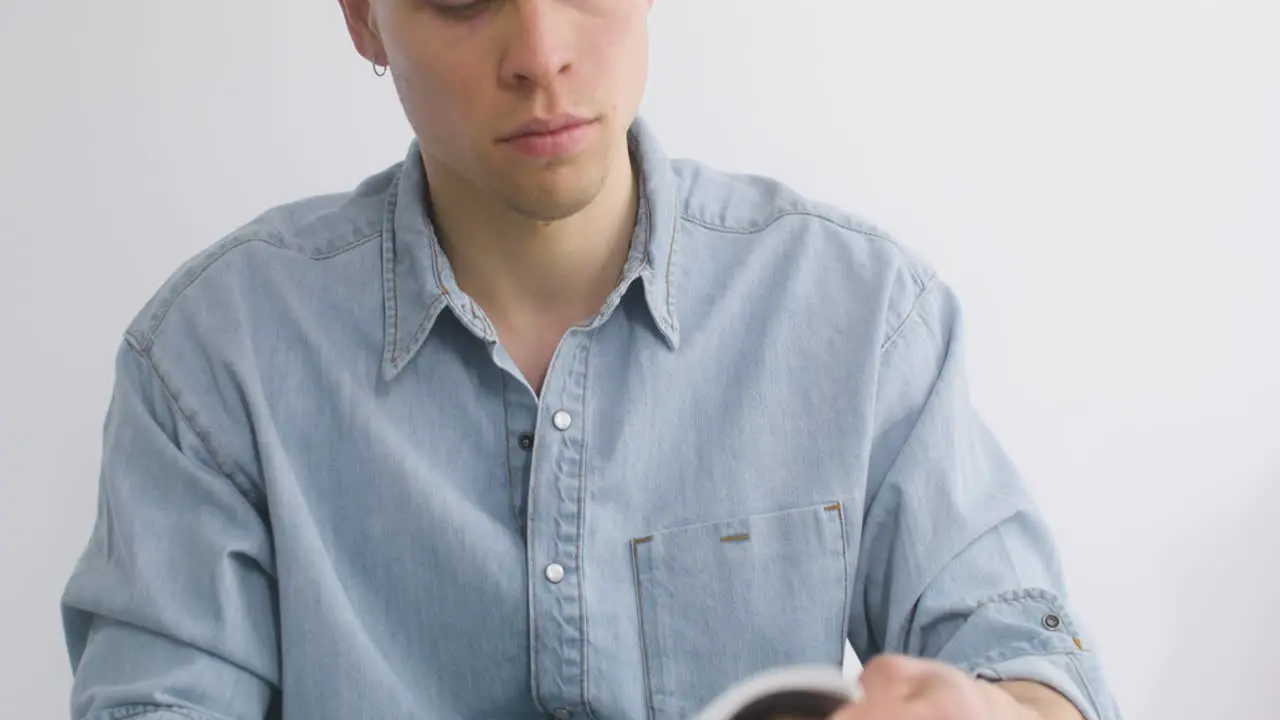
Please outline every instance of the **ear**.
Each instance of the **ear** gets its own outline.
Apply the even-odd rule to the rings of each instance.
[[[339,0],[353,44],[358,53],[367,60],[378,65],[387,65],[386,53],[381,41],[374,18],[371,0]]]

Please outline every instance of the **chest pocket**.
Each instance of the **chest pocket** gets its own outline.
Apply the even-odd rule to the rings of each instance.
[[[633,541],[633,559],[651,718],[687,720],[730,684],[754,672],[793,663],[841,664],[845,644],[847,581],[846,546],[841,505],[831,504],[664,530]]]

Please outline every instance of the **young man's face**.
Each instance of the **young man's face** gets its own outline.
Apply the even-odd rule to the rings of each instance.
[[[406,114],[421,143],[430,178],[481,193],[532,219],[555,220],[574,214],[593,200],[611,172],[625,171],[625,132],[638,111],[648,72],[647,19],[652,0],[343,0],[351,33],[363,55],[389,65]],[[558,124],[568,120],[580,127],[549,135],[513,139],[528,123],[546,119]]]

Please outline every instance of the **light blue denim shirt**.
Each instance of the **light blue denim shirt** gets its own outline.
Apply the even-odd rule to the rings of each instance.
[[[272,209],[189,261],[161,288],[123,334],[106,426],[96,525],[64,592],[64,622],[74,676],[73,717],[182,719],[477,718],[684,719],[739,677],[784,663],[840,663],[846,637],[864,662],[882,650],[938,658],[984,678],[1031,678],[1058,688],[1093,720],[1119,719],[1090,637],[1068,608],[1058,553],[1014,466],[971,407],[966,388],[963,327],[957,299],[926,261],[854,215],[809,200],[775,181],[667,159],[643,119],[629,135],[642,175],[637,229],[620,284],[598,314],[562,337],[539,399],[522,378],[480,307],[459,289],[425,212],[426,180],[416,144],[404,160],[345,194],[313,198]]]

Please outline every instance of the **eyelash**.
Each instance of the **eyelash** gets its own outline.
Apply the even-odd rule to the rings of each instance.
[[[490,4],[492,0],[474,0],[470,2],[452,5],[436,3],[434,7],[440,14],[451,19],[461,20],[474,18],[481,14]]]

